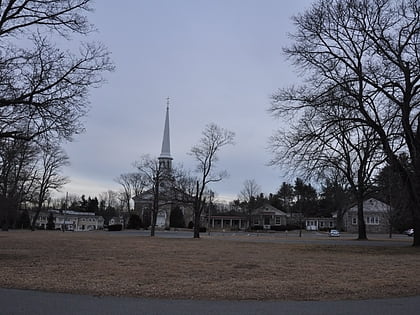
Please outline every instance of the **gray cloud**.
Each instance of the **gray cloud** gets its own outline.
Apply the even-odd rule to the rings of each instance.
[[[162,137],[167,95],[171,98],[170,118],[171,124],[171,151],[176,163],[183,162],[188,169],[195,166],[186,152],[199,140],[201,131],[207,123],[213,122],[236,133],[236,145],[221,152],[218,167],[225,169],[230,173],[230,178],[212,187],[220,195],[236,196],[241,189],[244,180],[255,178],[266,193],[276,191],[283,180],[279,172],[264,165],[271,159],[266,150],[268,136],[280,124],[268,115],[269,97],[278,87],[290,85],[296,78],[280,49],[288,43],[287,33],[293,29],[290,17],[309,6],[310,0],[289,2],[277,1],[233,1],[132,1],[123,5],[115,1],[107,1],[106,6],[101,2],[96,3],[96,10],[90,18],[100,31],[96,36],[107,45],[112,52],[117,68],[115,73],[109,74],[107,84],[91,93],[91,110],[86,120],[86,133],[79,136],[65,147],[73,164],[64,171],[73,181],[63,189],[92,196],[105,188],[115,189],[119,186],[112,181],[118,174],[132,170],[131,163],[143,154],[159,155]]]

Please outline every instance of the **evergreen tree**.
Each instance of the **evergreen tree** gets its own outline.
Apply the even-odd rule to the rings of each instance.
[[[401,231],[414,227],[413,212],[413,205],[411,204],[407,189],[407,185],[397,168],[387,164],[380,172],[376,178],[375,184],[377,193],[377,198],[384,201],[391,206],[390,212],[388,214],[388,220],[390,225],[394,230]],[[406,169],[410,168],[408,156],[403,153],[399,158],[402,164],[405,164]]]
[[[16,228],[21,229],[26,229],[30,227],[30,218],[27,210],[23,210],[25,211],[22,211],[16,223]]]
[[[294,206],[294,212],[300,213],[304,216],[308,217],[317,215],[319,210],[317,193],[315,189],[311,184],[306,184],[302,179],[298,178],[295,180],[294,191],[296,198],[296,202]]]
[[[184,215],[182,210],[178,205],[171,210],[170,217],[170,227],[179,228],[184,228],[185,226],[185,222]]]
[[[320,197],[320,215],[325,216],[330,216],[334,213],[338,214],[337,215],[337,227],[340,231],[344,228],[343,217],[346,209],[349,207],[351,199],[349,191],[345,189],[344,185],[336,179],[327,179],[323,185]]]
[[[55,219],[52,213],[50,212],[47,218],[47,222],[46,229],[49,230],[54,230],[55,228]]]
[[[96,213],[99,209],[99,202],[96,196],[92,199],[93,198],[89,197],[87,202],[87,206],[86,207],[88,212],[92,212]]]
[[[284,182],[283,182],[277,194],[282,206],[280,209],[289,214],[292,208],[292,207],[294,195],[294,190],[292,185],[288,183]]]
[[[139,229],[141,228],[142,222],[139,215],[135,214],[131,214],[128,221],[127,228],[128,229]]]

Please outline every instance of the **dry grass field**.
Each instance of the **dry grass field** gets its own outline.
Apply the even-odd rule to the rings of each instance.
[[[420,250],[409,247],[375,247],[340,245],[313,245],[234,241],[225,241],[218,239],[173,239],[142,237],[134,235],[109,234],[105,232],[79,233],[48,231],[10,231],[0,233],[0,287],[42,290],[82,294],[192,299],[313,300],[360,299],[420,295]]]

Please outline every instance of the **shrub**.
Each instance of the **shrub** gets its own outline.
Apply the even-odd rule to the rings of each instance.
[[[142,224],[142,222],[140,216],[136,214],[131,214],[128,221],[127,228],[128,229],[140,229]]]
[[[108,227],[108,231],[121,231],[122,229],[122,224],[112,224],[114,225],[109,225]]]
[[[299,224],[287,224],[286,226],[286,230],[290,231],[292,230],[296,230],[300,229],[300,228]]]
[[[283,231],[287,230],[286,225],[281,225],[279,226],[271,226],[271,230],[278,231]]]

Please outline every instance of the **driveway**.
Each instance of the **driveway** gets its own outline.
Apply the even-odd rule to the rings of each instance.
[[[254,314],[296,314],[332,314],[336,315],[347,314],[370,315],[379,314],[383,315],[412,314],[417,314],[420,307],[420,297],[411,297],[390,299],[351,301],[307,301],[303,302],[289,301],[273,301],[269,302],[253,301],[205,301],[148,299],[121,297],[101,297],[42,292],[28,290],[0,289],[0,314],[9,315],[44,315],[48,314],[67,315],[79,315],[138,314],[171,314],[175,315],[196,314],[208,315],[213,314],[239,314],[243,315]]]

